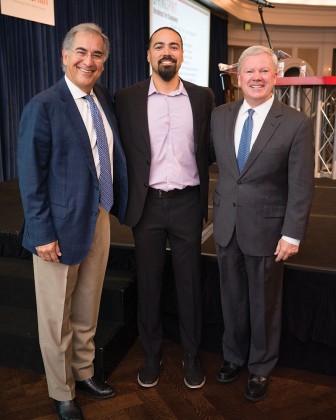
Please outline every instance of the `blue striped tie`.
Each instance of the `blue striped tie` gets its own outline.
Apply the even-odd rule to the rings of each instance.
[[[87,100],[90,105],[90,109],[94,128],[96,133],[97,141],[98,153],[100,165],[100,175],[99,179],[100,193],[100,204],[105,210],[109,212],[113,204],[113,186],[111,170],[111,164],[110,159],[107,139],[105,130],[101,114],[92,96],[87,94],[84,98]]]
[[[249,155],[250,151],[250,147],[253,127],[253,116],[254,110],[249,108],[248,113],[249,114],[244,123],[243,127],[237,156],[237,161],[240,174],[244,167]]]

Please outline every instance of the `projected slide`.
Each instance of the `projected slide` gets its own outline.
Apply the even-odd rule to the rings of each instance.
[[[160,27],[165,26],[171,27],[179,32],[183,38],[184,61],[179,72],[181,78],[202,86],[208,86],[209,80],[209,48],[210,26],[210,10],[191,0],[150,0],[150,34]]]

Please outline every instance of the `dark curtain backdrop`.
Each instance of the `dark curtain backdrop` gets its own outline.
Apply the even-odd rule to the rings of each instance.
[[[210,58],[209,81],[209,85],[213,90],[215,94],[215,101],[217,106],[222,104],[226,102],[226,97],[225,92],[222,87],[222,82],[220,77],[220,73],[218,67],[218,63],[228,63],[227,25],[227,21],[213,14],[211,16],[210,46]]]
[[[149,35],[149,9],[148,0],[56,0],[55,5],[55,27],[6,16],[0,14],[0,164],[0,181],[17,178],[16,157],[16,148],[18,127],[21,113],[24,106],[35,94],[49,87],[62,77],[61,60],[61,47],[64,36],[72,26],[85,22],[94,22],[101,26],[104,32],[109,36],[111,44],[111,52],[100,81],[113,92],[120,87],[129,85],[148,77],[148,64],[146,60],[146,46]],[[227,22],[217,17],[211,16],[211,46],[210,85],[215,91],[217,104],[223,103],[217,64],[226,61],[227,47]]]

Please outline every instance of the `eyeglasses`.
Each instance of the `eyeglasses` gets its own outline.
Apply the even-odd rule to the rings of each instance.
[[[91,58],[91,59],[97,62],[99,62],[103,61],[104,58],[103,53],[99,52],[95,52],[91,54],[88,51],[84,50],[71,50],[76,56],[77,58],[85,60],[89,55]]]

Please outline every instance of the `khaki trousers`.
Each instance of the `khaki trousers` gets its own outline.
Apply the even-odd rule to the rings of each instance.
[[[75,381],[88,379],[94,375],[93,361],[95,353],[94,337],[96,330],[102,289],[109,252],[110,244],[110,214],[100,208],[93,241],[89,252],[85,258],[80,264],[68,265],[43,261],[39,256],[33,255],[35,285],[38,321],[39,339],[47,380],[49,396],[60,401],[73,399],[75,395]]]

